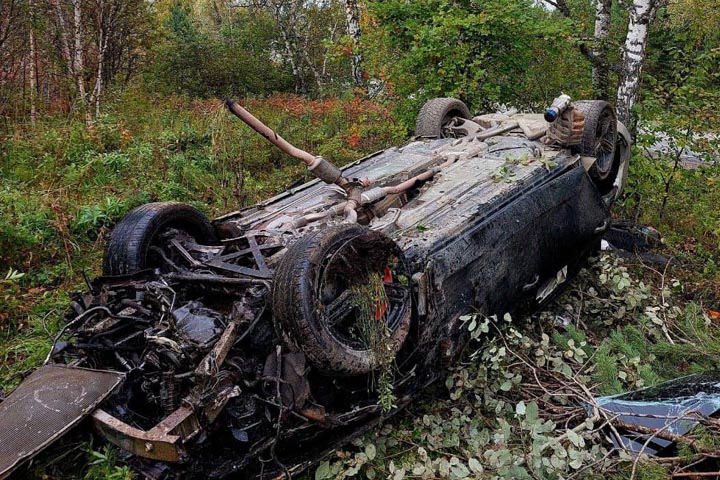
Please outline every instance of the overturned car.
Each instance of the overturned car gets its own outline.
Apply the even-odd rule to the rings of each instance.
[[[462,102],[444,97],[427,102],[418,116],[415,139],[403,146],[376,153],[343,168],[292,146],[233,101],[226,101],[229,110],[282,150],[306,163],[317,179],[254,206],[210,221],[194,207],[175,203],[150,203],[131,211],[115,228],[106,248],[102,275],[89,284],[88,291],[77,295],[45,363],[0,404],[0,478],[7,475],[88,415],[96,432],[134,456],[134,466],[151,478],[224,477],[241,471],[244,477],[273,477],[301,472],[336,446],[362,433],[403,406],[459,359],[469,338],[461,317],[471,312],[487,315],[537,308],[577,271],[609,226],[609,209],[623,187],[629,160],[631,139],[609,104],[599,101],[573,102],[561,95],[544,115],[510,113],[473,116]]]

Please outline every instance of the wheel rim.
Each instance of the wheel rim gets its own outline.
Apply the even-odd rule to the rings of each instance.
[[[454,118],[458,117],[460,118],[464,118],[459,110],[452,110],[446,114],[443,118],[441,122],[441,138],[456,138],[448,128]]]
[[[614,116],[610,110],[606,109],[598,120],[595,135],[596,140],[593,153],[596,158],[597,169],[600,176],[604,178],[610,173],[614,159],[614,155],[616,136],[616,125]]]
[[[388,239],[380,244],[373,242],[366,243],[361,234],[338,246],[323,262],[316,295],[324,328],[339,342],[351,350],[376,353],[382,341],[392,342],[391,337],[401,325],[410,306],[410,293],[409,280],[401,253],[395,244]]]
[[[151,239],[150,244],[146,253],[144,262],[145,268],[158,268],[164,273],[170,272],[175,270],[174,265],[182,265],[188,261],[174,248],[170,247],[169,243],[173,239],[180,241],[181,244],[185,242],[196,242],[196,238],[184,229],[169,227],[155,234]]]

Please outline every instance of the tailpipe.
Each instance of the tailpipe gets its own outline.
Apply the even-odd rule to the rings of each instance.
[[[328,184],[334,184],[339,186],[346,192],[348,200],[344,208],[346,222],[354,224],[357,220],[357,209],[360,205],[361,195],[364,185],[355,181],[351,181],[343,176],[341,170],[332,163],[319,156],[315,156],[293,145],[283,138],[245,109],[231,99],[225,99],[225,105],[229,111],[282,151],[304,163],[313,175]]]
[[[225,99],[225,105],[228,110],[271,143],[287,154],[303,162],[314,176],[329,184],[335,184],[344,187],[349,181],[343,177],[340,169],[330,162],[320,156],[316,156],[293,145],[283,138],[245,109],[231,99]]]

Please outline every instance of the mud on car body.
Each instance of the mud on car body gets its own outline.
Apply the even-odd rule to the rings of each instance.
[[[390,416],[441,375],[459,358],[469,337],[460,317],[474,311],[485,316],[538,307],[578,270],[609,225],[609,208],[621,191],[629,162],[630,137],[607,102],[574,102],[560,96],[546,116],[514,113],[472,116],[459,100],[443,98],[429,101],[419,113],[415,138],[404,146],[378,152],[341,169],[326,160],[297,149],[232,101],[226,102],[229,110],[287,153],[306,163],[317,179],[254,206],[211,221],[193,207],[175,203],[152,203],[133,210],[116,226],[106,247],[102,276],[92,282],[88,292],[75,295],[72,307],[45,363],[0,405],[1,470],[5,475],[89,414],[94,430],[134,456],[134,466],[155,479],[174,475],[222,477],[239,472],[248,477],[297,473],[320,459],[324,454]],[[32,437],[11,434],[41,423],[42,428]]]

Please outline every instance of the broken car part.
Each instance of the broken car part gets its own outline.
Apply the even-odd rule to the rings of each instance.
[[[720,409],[720,371],[683,377],[652,387],[613,396],[596,398],[597,407],[607,412],[612,419],[613,429],[608,429],[608,435],[616,447],[629,451],[636,455],[641,453],[658,456],[676,456],[679,442],[705,420],[713,421]]]
[[[30,458],[64,434],[90,413],[123,382],[125,376],[120,373],[54,365],[46,365],[36,370],[0,404],[0,478],[5,478],[22,462]]]

